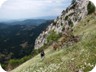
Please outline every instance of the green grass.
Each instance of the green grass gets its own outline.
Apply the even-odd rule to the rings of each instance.
[[[77,71],[81,69],[85,72],[88,72],[89,71],[95,66],[96,62],[96,17],[93,15],[91,15],[87,17],[83,20],[76,26],[73,28],[74,32],[74,35],[79,35],[81,36],[81,40],[77,43],[74,43],[72,46],[64,47],[62,49],[55,51],[54,51],[51,46],[47,47],[49,48],[45,50],[46,55],[44,60],[42,61],[39,54],[33,58],[21,65],[15,69],[10,72],[73,72]]]
[[[88,14],[93,14],[91,13],[95,12],[95,6],[90,0],[88,6],[87,5]]]
[[[56,32],[52,30],[48,36],[47,38],[47,42],[50,43],[54,41],[55,41],[59,40],[57,39],[60,38],[60,35],[56,33]]]

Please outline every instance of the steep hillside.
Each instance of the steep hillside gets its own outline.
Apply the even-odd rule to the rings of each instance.
[[[86,17],[84,18],[86,19],[81,20],[78,24],[73,27],[73,34],[77,36],[80,36],[80,38],[79,42],[75,43],[72,43],[72,45],[68,45],[68,46],[63,45],[62,50],[60,47],[59,50],[54,51],[51,45],[45,50],[45,59],[42,61],[40,57],[40,54],[39,54],[33,58],[21,65],[15,69],[10,72],[87,72],[89,71],[95,66],[96,62],[96,29],[95,31],[96,27],[96,17],[93,13],[92,15],[90,15]]]
[[[92,9],[88,7],[90,2],[88,1],[90,0],[73,0],[72,4],[65,10],[63,10],[61,16],[57,17],[57,19],[55,19],[53,23],[47,27],[47,28],[44,32],[43,30],[43,34],[42,32],[38,37],[35,42],[35,49],[37,49],[43,46],[44,45],[49,43],[48,36],[50,36],[50,35],[52,31],[56,32],[56,34],[60,34],[58,35],[63,34],[64,34],[64,33],[68,27],[73,27],[75,25],[82,19],[86,16],[88,15],[86,14],[93,13],[91,11]]]

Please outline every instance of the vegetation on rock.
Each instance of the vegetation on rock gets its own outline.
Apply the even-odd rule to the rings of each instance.
[[[91,13],[95,12],[95,6],[90,0],[88,6],[87,5],[88,14],[93,14]]]
[[[48,34],[47,41],[48,43],[58,40],[58,39],[60,36],[60,35],[56,33],[56,32],[52,30],[49,35]]]

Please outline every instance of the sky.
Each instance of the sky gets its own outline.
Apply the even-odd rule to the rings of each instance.
[[[94,3],[95,7],[96,5],[96,0],[89,0]]]
[[[70,6],[71,0],[0,0],[0,21],[5,20],[9,20],[22,19],[39,18],[51,16],[59,16],[61,14],[62,10],[66,9],[67,6],[68,8],[69,4]],[[89,0],[92,1],[96,6],[96,0]]]
[[[69,4],[70,6],[71,0],[0,0],[0,20],[4,20],[5,18],[5,20],[9,19],[9,20],[13,19],[17,19],[32,18],[36,18],[50,16],[57,16],[61,14],[62,10],[66,9],[67,6],[68,8]]]

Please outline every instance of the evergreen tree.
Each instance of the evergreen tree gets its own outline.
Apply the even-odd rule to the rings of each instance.
[[[76,1],[77,0],[72,0],[71,4],[74,4]]]

